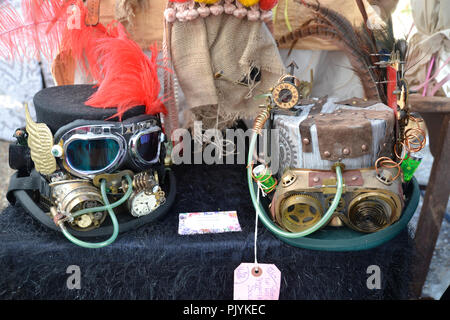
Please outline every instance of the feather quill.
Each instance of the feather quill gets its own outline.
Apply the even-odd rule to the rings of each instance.
[[[166,109],[163,103],[159,98],[159,93],[161,88],[157,73],[158,66],[156,61],[158,52],[156,43],[150,47],[151,57],[147,57],[142,51],[139,45],[128,37],[122,24],[118,23],[116,29],[117,33],[117,37],[108,37],[99,40],[93,51],[93,54],[100,57],[98,62],[102,67],[99,74],[102,78],[99,81],[98,90],[89,99],[85,104],[91,106],[100,108],[111,107],[117,107],[117,116],[121,117],[130,107],[134,107],[138,105],[145,105],[147,114],[167,113]]]
[[[156,44],[150,48],[151,54],[150,58],[146,56],[137,43],[130,39],[123,25],[117,22],[113,22],[107,26],[100,24],[93,26],[88,26],[84,23],[87,12],[82,0],[22,0],[22,15],[18,13],[8,1],[0,3],[0,57],[11,59],[40,59],[41,55],[51,61],[59,51],[60,56],[69,55],[82,65],[84,71],[94,79],[98,89],[87,101],[86,105],[99,108],[117,108],[117,116],[121,119],[124,113],[129,109],[139,105],[145,105],[147,114],[167,113],[165,106],[159,97],[159,93],[161,88],[157,73],[159,67],[157,63],[158,50]],[[75,28],[67,28],[67,22],[68,18],[67,9],[72,4],[78,8],[80,26]]]
[[[165,106],[159,97],[161,87],[157,73],[159,66],[157,62],[158,51],[156,44],[150,48],[151,58],[147,57],[138,44],[129,37],[124,26],[119,22],[114,21],[106,26],[99,23],[95,26],[88,26],[82,23],[80,28],[69,30],[65,33],[61,48],[63,54],[69,54],[80,63],[86,73],[91,75],[99,88],[84,104],[98,108],[117,108],[117,112],[113,117],[118,116],[121,120],[124,113],[131,108],[141,105],[145,105],[147,114],[167,113]],[[81,13],[81,21],[84,21],[88,10],[79,2]]]
[[[66,26],[67,14],[63,9],[66,5],[64,0],[23,0],[21,4],[22,15],[7,1],[0,3],[0,57],[10,60],[24,60],[35,59],[40,60],[41,55],[50,61],[55,57],[58,51],[62,33]],[[57,12],[61,12],[59,16],[55,19]]]

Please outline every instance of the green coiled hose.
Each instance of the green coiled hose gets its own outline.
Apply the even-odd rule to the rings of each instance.
[[[115,241],[119,233],[119,224],[117,219],[112,209],[119,206],[125,202],[130,196],[132,192],[132,181],[131,177],[127,175],[126,178],[128,182],[128,189],[124,196],[120,199],[112,204],[110,204],[106,192],[106,181],[104,180],[101,181],[101,193],[105,206],[84,209],[78,211],[73,214],[73,218],[84,214],[89,213],[97,212],[107,210],[109,214],[112,221],[113,227],[113,233],[110,238],[104,241],[96,243],[86,242],[78,239],[68,232],[65,226],[62,222],[59,225],[64,235],[68,240],[77,245],[86,248],[99,248],[107,246]]]

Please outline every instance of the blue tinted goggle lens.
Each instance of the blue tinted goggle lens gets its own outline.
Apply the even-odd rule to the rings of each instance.
[[[69,143],[66,149],[66,159],[72,168],[79,171],[86,171],[84,172],[96,171],[104,169],[113,163],[118,156],[120,147],[118,142],[113,139],[103,138],[105,139],[85,140],[76,140]]]
[[[136,149],[139,154],[142,158],[144,160],[149,162],[154,160],[158,155],[159,144],[160,136],[160,130],[155,132],[147,133],[142,135],[137,139],[136,144]]]

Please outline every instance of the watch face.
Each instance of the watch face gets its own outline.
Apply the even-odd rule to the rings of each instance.
[[[299,100],[299,93],[297,88],[293,84],[286,82],[282,82],[275,87],[272,92],[273,100],[277,106],[284,109],[288,109],[292,108],[298,104]]]
[[[142,191],[136,195],[132,200],[131,205],[131,214],[134,216],[138,217],[149,214],[150,213],[155,210],[158,206],[158,201],[155,194],[151,193],[147,193],[144,191]]]

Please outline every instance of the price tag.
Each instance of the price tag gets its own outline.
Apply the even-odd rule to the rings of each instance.
[[[279,298],[281,278],[281,271],[273,264],[260,264],[256,265],[253,263],[241,263],[238,268],[235,269],[234,274],[234,292],[233,296],[234,300],[278,300]]]

